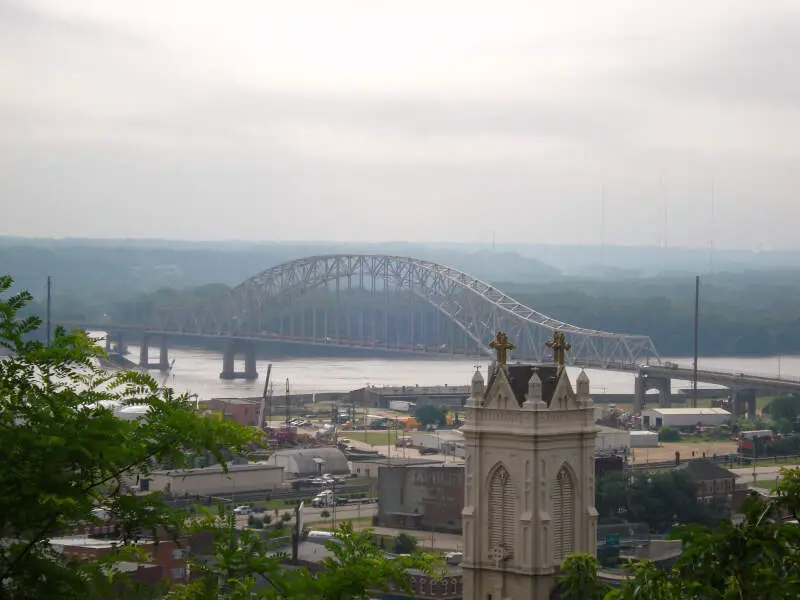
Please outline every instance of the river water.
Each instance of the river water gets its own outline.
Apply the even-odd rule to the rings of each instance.
[[[482,373],[486,373],[488,359],[446,358],[437,357],[426,360],[394,358],[276,358],[271,359],[275,394],[283,394],[285,379],[290,379],[291,393],[346,392],[368,385],[382,386],[387,385],[469,385],[476,364],[480,365]],[[258,360],[259,379],[255,381],[234,380],[228,381],[219,379],[223,359],[219,352],[200,349],[170,348],[170,359],[176,361],[166,383],[179,392],[187,391],[198,394],[200,398],[260,396],[263,391],[264,379],[268,360]],[[800,356],[777,357],[699,357],[699,368],[794,378],[800,378]],[[629,373],[587,370],[592,393],[634,393],[634,376]],[[673,380],[673,392],[691,387],[690,382]],[[665,358],[683,366],[691,366],[692,358]],[[138,346],[130,345],[129,359],[136,360],[139,354]],[[579,369],[567,368],[573,382],[579,373]],[[715,387],[701,383],[698,387]],[[159,377],[157,370],[153,375]]]

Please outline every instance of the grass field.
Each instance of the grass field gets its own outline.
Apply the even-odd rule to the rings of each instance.
[[[394,445],[398,435],[398,430],[386,430],[382,431],[348,431],[346,437],[354,441],[363,442],[375,446],[379,446]]]
[[[774,479],[766,479],[762,480],[757,480],[755,486],[766,489],[772,491],[777,487],[778,480]]]

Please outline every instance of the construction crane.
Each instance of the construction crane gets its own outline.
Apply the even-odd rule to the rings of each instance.
[[[173,358],[167,370],[162,373],[162,377],[160,382],[160,386],[162,387],[166,386],[167,382],[168,382],[169,376],[173,369],[175,363],[175,359]]]
[[[259,415],[257,423],[257,429],[263,430],[264,426],[264,418],[266,405],[268,401],[271,403],[271,398],[270,377],[272,365],[270,362],[267,369],[265,384],[259,411]]]

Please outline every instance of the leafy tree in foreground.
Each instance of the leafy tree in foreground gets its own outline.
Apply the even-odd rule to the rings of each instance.
[[[121,576],[115,576],[114,563],[135,553],[132,543],[138,536],[180,531],[184,515],[168,509],[158,494],[138,496],[125,485],[128,478],[147,473],[155,465],[168,461],[178,467],[186,465],[188,452],[212,452],[224,465],[223,447],[242,452],[253,439],[253,434],[233,423],[206,418],[193,411],[185,396],[176,396],[170,389],[163,389],[147,374],[128,372],[112,375],[98,370],[91,360],[101,352],[84,333],[57,331],[50,347],[24,339],[39,326],[39,319],[17,317],[31,297],[25,292],[10,297],[11,277],[0,277],[0,345],[11,353],[0,365],[0,530],[6,543],[0,544],[0,598],[92,598],[114,587]],[[66,557],[50,548],[49,538],[68,532],[78,524],[95,522],[98,508],[119,524],[121,549],[100,561],[91,562]],[[131,421],[120,420],[108,404],[143,404],[150,408],[143,418]]]
[[[167,589],[125,587],[126,598],[170,598],[176,600],[333,599],[362,599],[393,584],[402,589],[409,589],[408,567],[434,572],[431,557],[418,553],[390,561],[371,541],[371,533],[354,531],[345,523],[336,532],[336,542],[326,544],[334,556],[323,563],[324,571],[316,576],[304,569],[282,570],[283,556],[270,553],[270,536],[281,532],[236,531],[232,514],[188,518],[188,514],[169,509],[157,493],[138,495],[125,484],[131,475],[146,475],[155,465],[169,463],[178,468],[188,465],[190,455],[211,452],[224,467],[225,450],[243,454],[255,439],[253,430],[198,414],[185,396],[177,396],[169,389],[161,389],[151,377],[140,373],[109,374],[96,369],[92,359],[102,353],[84,333],[57,331],[51,347],[22,339],[39,325],[38,319],[17,316],[31,296],[25,293],[8,297],[12,279],[0,276],[0,345],[12,353],[0,363],[0,526],[5,543],[0,544],[0,599],[46,598],[75,599],[122,597],[119,586],[127,580],[114,566],[121,560],[147,560],[134,543],[142,534],[154,537],[210,529],[216,537],[209,561],[193,560],[194,581]],[[101,509],[119,525],[119,550],[96,561],[67,557],[53,549],[48,540],[80,524],[96,522],[95,510]],[[147,415],[133,421],[120,420],[107,405],[116,403],[148,405]]]
[[[587,566],[593,559],[573,555],[567,560],[559,582],[559,590],[565,598],[572,600],[594,599],[601,593],[606,600],[682,600],[686,598],[725,600],[762,600],[800,598],[800,527],[795,523],[786,521],[784,515],[796,516],[800,507],[800,469],[784,469],[774,502],[765,503],[753,496],[742,506],[745,517],[742,523],[735,525],[727,518],[713,528],[694,525],[677,528],[671,536],[683,542],[683,552],[671,570],[660,570],[651,561],[631,565],[631,577],[617,589],[612,590],[598,583]]]
[[[394,540],[393,549],[396,554],[409,554],[417,548],[417,539],[405,533],[400,533]]]
[[[369,598],[377,592],[389,590],[392,585],[406,592],[410,592],[410,577],[405,570],[413,568],[435,576],[437,564],[433,557],[416,551],[409,556],[390,559],[372,541],[372,535],[370,531],[355,532],[349,522],[342,523],[334,532],[334,540],[325,541],[325,547],[333,555],[321,561],[319,573],[313,574],[304,568],[284,569],[281,564],[289,558],[286,554],[277,554],[269,551],[269,539],[249,530],[234,532],[232,517],[215,517],[199,526],[205,529],[214,529],[216,533],[213,553],[208,560],[193,560],[192,571],[199,574],[199,578],[174,589],[169,598],[175,600],[275,600],[279,599],[330,600],[359,600]]]

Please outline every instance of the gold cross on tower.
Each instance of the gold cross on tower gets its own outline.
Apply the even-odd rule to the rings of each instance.
[[[507,361],[507,351],[512,350],[516,347],[508,341],[508,338],[506,333],[498,331],[494,340],[488,346],[496,351],[497,358],[497,362],[504,365]]]
[[[559,367],[563,367],[565,363],[565,353],[571,349],[571,345],[565,341],[565,337],[562,332],[554,331],[552,339],[546,342],[546,346],[552,349],[554,361]]]

